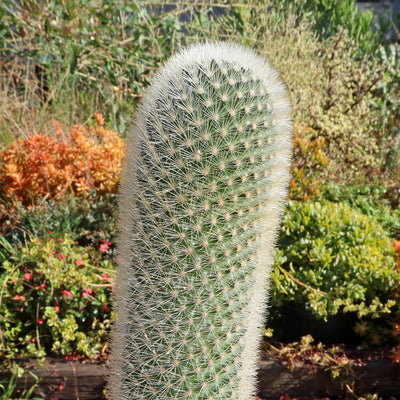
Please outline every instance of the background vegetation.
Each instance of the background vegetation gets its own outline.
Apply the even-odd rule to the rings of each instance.
[[[282,229],[273,277],[270,322],[276,325],[288,304],[299,310],[307,310],[322,324],[328,324],[335,315],[351,316],[352,326],[347,326],[367,345],[389,343],[393,348],[393,357],[400,352],[400,210],[400,45],[386,40],[389,23],[379,32],[372,30],[372,13],[358,13],[352,0],[247,1],[244,5],[226,1],[212,7],[202,2],[140,2],[133,0],[51,0],[19,1],[0,0],[0,359],[8,363],[27,355],[72,354],[99,357],[107,352],[107,331],[112,315],[112,284],[113,280],[116,193],[124,150],[123,140],[130,125],[135,108],[156,70],[176,50],[195,41],[230,40],[249,46],[268,59],[281,74],[289,89],[293,105],[294,135],[294,154],[289,201]]]

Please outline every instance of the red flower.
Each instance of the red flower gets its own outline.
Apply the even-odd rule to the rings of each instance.
[[[17,295],[14,296],[14,299],[17,300],[24,301],[26,300],[25,296],[17,294]]]
[[[44,291],[45,287],[46,289],[46,285],[47,284],[43,283],[41,284],[40,284],[38,288],[40,291]]]
[[[86,298],[87,296],[92,294],[93,292],[94,291],[90,288],[86,288],[83,293],[83,297]]]
[[[65,295],[67,297],[72,297],[73,295],[70,291],[66,290],[62,290],[62,291],[61,293]]]
[[[104,243],[100,245],[99,251],[102,252],[107,252],[109,249],[109,245],[105,243]]]
[[[103,279],[109,282],[111,279],[106,273],[102,273],[101,275]]]
[[[30,281],[32,278],[32,273],[26,273],[24,274],[24,278],[26,281]]]
[[[82,266],[84,263],[85,262],[81,259],[79,259],[75,261],[75,264],[78,266]]]
[[[60,260],[65,260],[65,256],[64,253],[60,253],[58,257]]]
[[[38,318],[37,321],[38,324],[41,325],[44,323],[44,320],[40,318]]]
[[[58,306],[53,307],[55,308],[56,312],[60,312],[60,307]]]

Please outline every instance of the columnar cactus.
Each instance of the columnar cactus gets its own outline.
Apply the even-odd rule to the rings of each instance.
[[[269,271],[288,182],[291,147],[290,105],[284,85],[280,82],[277,72],[251,50],[229,43],[206,43],[192,46],[171,58],[155,78],[138,111],[132,133],[127,142],[127,151],[121,188],[119,250],[120,262],[118,273],[116,303],[117,319],[113,336],[113,357],[109,389],[111,399],[163,400],[218,399],[249,400],[255,393],[256,362],[266,311]]]

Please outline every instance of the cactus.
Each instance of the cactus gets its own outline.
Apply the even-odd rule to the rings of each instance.
[[[291,149],[290,105],[285,87],[280,81],[277,72],[251,50],[229,43],[208,43],[194,45],[172,57],[158,74],[142,101],[137,113],[132,134],[128,139],[120,199],[119,265],[115,300],[117,316],[113,336],[109,394],[112,400],[132,399],[143,400],[223,399],[249,400],[255,393],[257,357],[266,311],[269,270],[272,263],[278,227],[287,191]]]

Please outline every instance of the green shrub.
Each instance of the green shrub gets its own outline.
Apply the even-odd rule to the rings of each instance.
[[[273,274],[274,289],[271,297],[273,306],[277,307],[285,301],[292,301],[311,311],[318,317],[326,319],[340,310],[344,312],[356,312],[359,318],[367,317],[376,318],[390,312],[395,303],[393,294],[399,283],[400,275],[396,270],[396,259],[392,241],[376,221],[341,203],[319,202],[311,203],[289,202],[280,235],[278,256]]]
[[[114,242],[115,230],[115,224],[117,201],[118,196],[114,194],[109,194],[98,196],[94,194],[88,198],[82,198],[74,196],[68,197],[59,202],[51,201],[47,201],[38,206],[31,209],[25,209],[20,212],[21,223],[21,227],[31,235],[41,237],[45,236],[47,231],[52,231],[54,236],[61,237],[66,234],[70,235],[82,245],[96,246],[101,239]]]
[[[326,200],[338,203],[342,202],[361,212],[361,213],[378,221],[389,237],[400,239],[400,208],[392,208],[391,200],[390,196],[391,188],[387,183],[376,181],[367,184],[351,185],[337,185],[333,184],[324,186],[321,191],[321,197]]]
[[[393,181],[400,182],[400,107],[399,103],[400,93],[400,44],[396,43],[386,47],[381,46],[377,53],[378,70],[380,65],[384,65],[385,68],[378,86],[373,92],[373,103],[376,108],[381,114],[381,125],[383,130],[389,134],[392,139],[391,145],[385,160],[385,167],[387,175]],[[397,195],[397,207],[399,204],[399,192]]]
[[[359,11],[356,4],[356,0],[282,0],[272,0],[272,3],[279,13],[283,18],[290,13],[296,15],[297,21],[304,20],[311,24],[311,28],[318,36],[322,40],[336,35],[340,29],[347,29],[352,39],[357,45],[357,53],[362,52],[364,53],[375,52],[380,43],[384,42],[386,34],[390,28],[390,25],[381,24],[381,30],[373,30],[373,12],[369,10],[365,11]]]
[[[380,78],[378,70],[373,70],[369,66],[367,59],[353,60],[352,53],[356,45],[351,41],[346,32],[341,32],[317,49],[317,55],[312,62],[317,70],[317,78],[306,90],[294,73],[291,78],[296,81],[295,87],[299,90],[296,94],[299,107],[299,118],[303,118],[316,133],[316,137],[325,139],[325,151],[329,160],[326,176],[327,181],[336,180],[349,183],[361,177],[378,174],[382,166],[382,157],[388,149],[390,143],[385,140],[384,132],[376,126],[381,116],[372,110],[371,103],[372,96],[371,91],[377,84]],[[312,60],[302,60],[308,63]]]
[[[98,251],[88,246],[84,248],[78,245],[67,235],[58,238],[48,235],[42,239],[35,238],[10,259],[2,264],[3,272],[0,276],[0,350],[1,359],[12,359],[18,356],[32,355],[40,357],[52,352],[63,354],[75,352],[90,356],[98,355],[104,346],[110,322],[110,297],[112,289],[111,279],[113,272],[112,264],[101,255],[109,250],[110,242],[103,241]]]
[[[400,109],[398,99],[399,94],[400,96],[400,43],[395,43],[385,47],[381,46],[377,52],[376,57],[378,65],[385,65],[385,68],[382,79],[374,92],[375,105],[384,113],[384,122],[390,126],[386,130],[398,131],[398,125],[396,126],[400,118]]]
[[[115,229],[115,219],[117,200],[117,194],[107,194],[99,197],[93,193],[88,199],[74,196],[68,196],[57,202],[53,200],[48,200],[33,208],[27,208],[17,204],[0,203],[0,261],[6,261],[12,254],[16,255],[16,251],[33,237],[45,238],[49,231],[56,237],[62,237],[67,234],[81,245],[86,246],[98,247],[101,240],[106,240],[114,243]],[[113,255],[113,250],[107,254]]]

